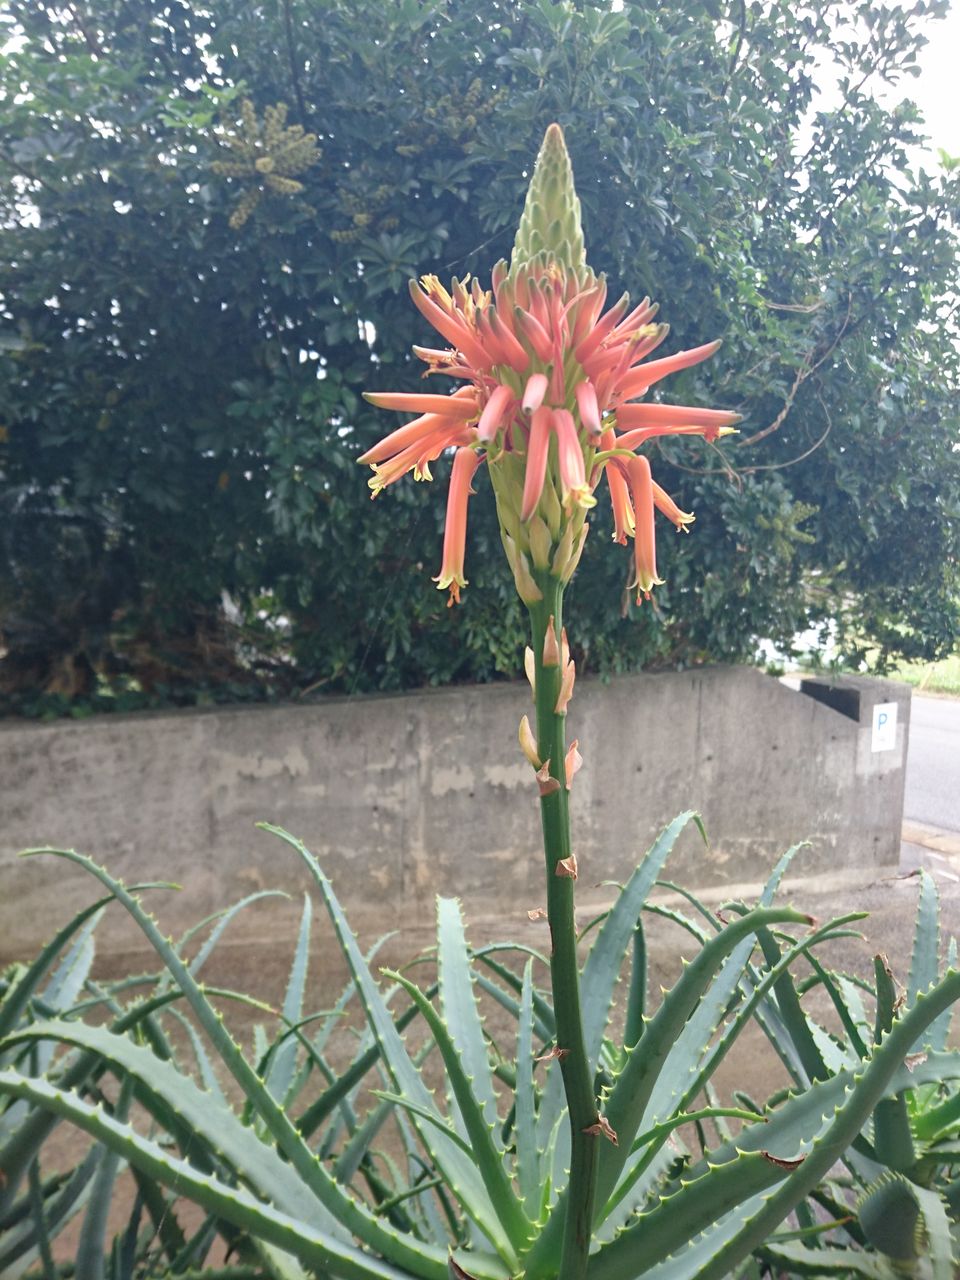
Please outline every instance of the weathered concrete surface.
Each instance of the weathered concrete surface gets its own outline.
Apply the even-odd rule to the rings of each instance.
[[[163,878],[184,884],[183,895],[164,895],[160,918],[173,934],[251,890],[280,888],[298,895],[310,883],[293,850],[253,827],[258,820],[280,823],[305,840],[329,874],[358,929],[428,926],[436,892],[461,896],[472,914],[514,920],[542,897],[538,810],[530,771],[516,746],[516,723],[531,704],[525,684],[324,701],[318,705],[125,716],[43,726],[15,722],[0,726],[0,959],[29,953],[77,908],[91,899],[95,888],[79,869],[50,859],[17,860],[17,849],[44,844],[88,851],[128,882]],[[855,720],[750,668],[710,669],[578,683],[569,721],[586,759],[573,792],[574,845],[581,863],[580,899],[585,905],[610,893],[590,886],[625,877],[662,824],[684,807],[701,810],[712,842],[706,851],[692,829],[683,838],[668,874],[698,888],[762,881],[777,854],[800,838],[812,841],[797,869],[827,884],[856,882],[898,862],[910,690],[884,681],[861,686]],[[233,939],[266,942],[274,930],[285,932],[295,907],[247,912],[231,930]],[[876,700],[899,703],[895,749],[871,752],[870,706]],[[132,927],[115,907],[107,930],[99,929],[100,949],[135,945]]]

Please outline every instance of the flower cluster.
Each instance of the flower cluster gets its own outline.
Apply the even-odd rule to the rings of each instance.
[[[454,280],[450,292],[432,275],[410,285],[413,302],[450,346],[439,349],[413,347],[430,374],[442,374],[465,382],[450,394],[366,393],[375,406],[419,415],[367,451],[359,460],[373,467],[373,496],[412,470],[416,479],[431,479],[430,466],[446,449],[455,449],[448,500],[441,571],[436,581],[456,602],[463,587],[467,504],[477,467],[486,462],[496,496],[502,538],[520,596],[530,604],[541,598],[536,573],[548,572],[566,583],[579,561],[588,529],[586,515],[602,476],[607,480],[616,542],[634,541],[634,581],[638,602],[658,583],[654,531],[655,509],[681,530],[693,521],[653,479],[648,459],[635,451],[655,436],[696,434],[712,440],[732,429],[740,415],[725,411],[639,401],[662,377],[708,358],[720,346],[717,341],[653,361],[645,361],[667,336],[668,326],[655,321],[657,307],[647,298],[631,308],[627,294],[608,307],[606,282],[586,265],[579,206],[561,128],[548,128],[529,189],[509,268],[502,260],[493,270],[490,291],[473,279]]]

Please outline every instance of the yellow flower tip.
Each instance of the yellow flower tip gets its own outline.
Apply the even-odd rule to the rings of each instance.
[[[655,586],[664,585],[664,580],[658,577],[650,577],[632,584],[637,590],[636,603],[639,607],[644,601],[650,601],[652,597],[652,591]]]
[[[734,427],[722,427],[718,429],[717,434],[719,438],[735,434],[739,434],[739,430]],[[737,420],[743,420],[743,416],[739,415]]]
[[[577,507],[583,510],[589,510],[597,505],[597,500],[588,487],[569,491],[564,501],[564,506],[569,515]]]

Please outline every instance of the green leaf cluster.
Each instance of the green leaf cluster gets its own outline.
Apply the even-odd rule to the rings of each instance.
[[[502,565],[492,500],[481,494],[471,508],[467,600],[455,619],[429,580],[439,565],[443,485],[398,484],[371,506],[356,457],[390,426],[358,398],[361,389],[419,387],[409,345],[429,338],[406,298],[406,281],[425,271],[482,277],[509,249],[537,144],[551,120],[562,123],[574,162],[591,265],[634,294],[658,297],[678,347],[724,338],[718,357],[669,381],[667,399],[726,405],[746,415],[740,435],[721,447],[665,442],[652,459],[658,480],[698,517],[693,537],[659,536],[663,588],[653,609],[629,603],[625,552],[607,545],[610,520],[601,510],[586,551],[570,622],[586,669],[603,672],[751,657],[761,637],[787,645],[804,626],[834,620],[842,656],[933,658],[950,650],[957,636],[960,495],[956,230],[960,169],[925,172],[910,157],[923,128],[915,107],[876,95],[907,83],[946,0],[879,6],[872,0],[632,3],[615,12],[602,0],[491,0],[475,12],[442,0],[281,0],[253,7],[242,0],[138,0],[61,6],[42,0],[9,0],[0,68],[0,564],[1,698],[27,713],[271,696],[305,688],[351,692],[493,678],[516,670],[524,624]],[[839,78],[835,106],[817,94],[826,67]]]

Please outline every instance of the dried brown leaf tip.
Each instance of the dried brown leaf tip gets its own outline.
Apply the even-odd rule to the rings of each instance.
[[[616,1133],[610,1125],[607,1119],[601,1115],[594,1124],[588,1126],[583,1129],[583,1133],[598,1136],[602,1136],[609,1140],[614,1146],[618,1146],[618,1138]]]
[[[560,877],[567,877],[576,880],[578,877],[578,866],[577,859],[575,854],[571,854],[568,858],[562,859],[557,862],[555,870],[555,874]]]
[[[561,785],[559,781],[550,775],[550,760],[548,759],[536,773],[536,778],[538,783],[540,796],[544,797],[553,793],[559,790]]]
[[[795,1159],[786,1159],[778,1157],[766,1150],[761,1150],[761,1155],[767,1160],[777,1166],[786,1170],[793,1170],[799,1167],[804,1161],[805,1157],[802,1156]]]
[[[570,1050],[555,1046],[544,1054],[533,1059],[537,1062],[549,1061],[554,1059],[561,1061],[568,1056]]]
[[[547,912],[543,907],[538,907],[527,911],[527,917],[532,923],[543,919],[547,919]]]
[[[459,1265],[451,1253],[448,1257],[448,1272],[449,1280],[477,1280],[474,1276]]]

